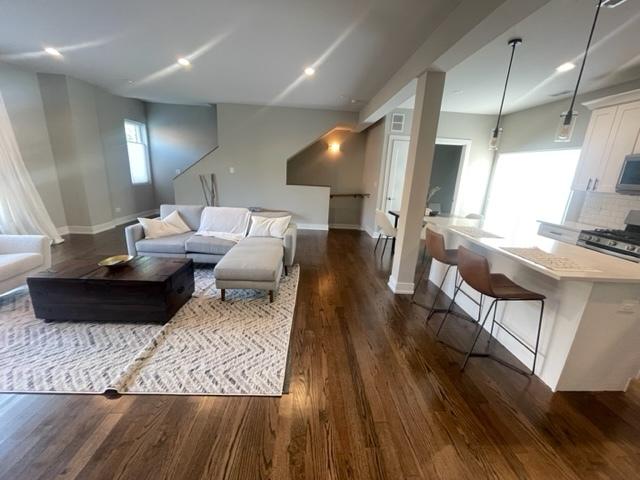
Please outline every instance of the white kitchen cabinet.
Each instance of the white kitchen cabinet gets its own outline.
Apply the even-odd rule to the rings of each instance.
[[[579,163],[576,170],[572,187],[574,190],[606,192],[615,192],[615,187],[626,155],[633,153],[640,152],[640,89],[584,103],[588,108],[592,109],[592,113],[583,144]]]
[[[640,101],[618,106],[613,127],[608,142],[605,156],[605,160],[602,164],[602,169],[597,182],[593,188],[595,191],[611,193],[615,191],[616,184],[626,155],[634,153],[640,132]]]
[[[566,243],[576,245],[579,235],[579,231],[556,224],[552,224],[541,222],[540,223],[538,234],[542,236]]]
[[[572,187],[575,190],[588,191],[592,190],[600,174],[608,143],[613,127],[618,106],[595,109],[592,113],[581,152],[580,159],[576,171]]]

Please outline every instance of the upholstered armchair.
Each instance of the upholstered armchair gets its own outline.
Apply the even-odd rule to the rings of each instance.
[[[39,235],[0,235],[0,295],[21,286],[26,283],[27,276],[33,273],[47,269],[51,266],[51,254],[50,241],[48,237]]]

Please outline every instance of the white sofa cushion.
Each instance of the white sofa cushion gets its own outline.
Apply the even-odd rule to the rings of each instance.
[[[173,211],[166,217],[162,219],[158,219],[138,218],[138,220],[143,227],[146,239],[155,239],[185,233],[190,231],[189,227],[183,220],[177,211]]]
[[[42,254],[36,253],[13,253],[9,254],[0,254],[0,281],[9,279],[26,273],[40,266],[43,266],[44,260]]]
[[[291,220],[291,216],[277,217],[276,218],[270,217],[264,217],[253,215],[251,221],[251,226],[249,232],[248,237],[270,237],[283,238],[286,231]]]

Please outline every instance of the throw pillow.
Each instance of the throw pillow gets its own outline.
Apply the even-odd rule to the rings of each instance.
[[[284,234],[288,227],[292,217],[290,216],[271,218],[273,217],[263,217],[253,215],[251,225],[248,236],[251,237],[270,237],[283,238]]]
[[[138,218],[138,220],[142,226],[145,234],[145,238],[150,239],[157,238],[189,232],[190,230],[177,211],[176,210],[163,219]]]

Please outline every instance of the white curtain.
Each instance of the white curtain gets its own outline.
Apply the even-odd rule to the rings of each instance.
[[[9,234],[40,234],[48,236],[53,243],[59,243],[63,241],[57,231],[33,182],[29,173],[24,164],[2,95],[0,93],[0,233]]]

